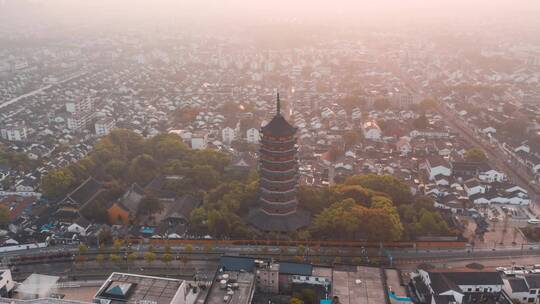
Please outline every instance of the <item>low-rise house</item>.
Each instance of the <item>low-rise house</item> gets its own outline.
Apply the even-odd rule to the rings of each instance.
[[[513,277],[503,278],[504,286],[503,288],[510,298],[515,301],[521,303],[532,303],[536,304],[540,303],[540,274],[526,274],[524,275],[520,275]]]
[[[464,184],[464,189],[469,197],[470,197],[477,194],[484,193],[487,191],[487,187],[479,182],[477,179],[469,179],[471,180],[467,180]]]
[[[453,303],[460,304],[477,303],[482,302],[482,299],[487,300],[492,303],[501,303],[510,304],[511,300],[503,291],[504,284],[500,274],[498,272],[480,271],[466,271],[462,272],[448,271],[426,271],[421,269],[411,274],[412,280],[416,295],[420,303],[429,304],[446,304]]]
[[[482,181],[483,182],[491,183],[495,182],[499,182],[500,183],[505,181],[506,179],[506,174],[497,170],[493,169],[488,169],[490,170],[483,171],[478,174],[478,179]]]
[[[362,127],[364,138],[371,140],[380,140],[382,136],[382,132],[380,128],[377,123],[373,120],[370,121],[366,122],[365,122]]]
[[[396,148],[398,152],[402,155],[407,155],[412,152],[412,146],[410,142],[410,138],[405,136],[403,137],[401,137],[396,143]]]
[[[434,180],[436,176],[441,175],[449,177],[452,173],[451,166],[446,160],[439,156],[430,156],[426,161],[426,169],[430,180]]]
[[[78,234],[82,236],[86,236],[86,233],[91,224],[89,221],[82,217],[81,217],[75,221],[70,225],[66,228],[68,232]]]

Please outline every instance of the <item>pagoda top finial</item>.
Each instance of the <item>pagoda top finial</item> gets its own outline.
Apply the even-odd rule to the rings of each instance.
[[[280,115],[280,100],[279,91],[278,90],[277,95],[276,108],[277,106],[276,114],[279,115]]]

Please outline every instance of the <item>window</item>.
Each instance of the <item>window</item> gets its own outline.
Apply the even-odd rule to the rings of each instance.
[[[530,294],[536,294],[537,292],[537,290],[533,289],[535,290],[530,290]]]
[[[535,298],[529,298],[528,301],[530,303],[534,302],[535,300]]]
[[[471,292],[472,290],[472,288],[468,288],[468,291]]]
[[[476,288],[475,291],[478,292],[480,291],[480,288]]]

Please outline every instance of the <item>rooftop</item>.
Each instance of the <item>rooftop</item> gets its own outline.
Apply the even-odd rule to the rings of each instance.
[[[22,296],[22,298],[34,298],[47,297],[56,286],[56,284],[60,277],[38,274],[34,273],[28,277],[17,287],[16,292]]]
[[[248,272],[225,271],[221,273],[212,285],[206,300],[204,304],[220,304],[224,303],[247,304],[251,302],[255,288],[255,274]],[[225,301],[226,297],[230,298],[226,301]]]
[[[353,266],[336,266],[333,271],[333,285],[332,296],[337,296],[341,304],[363,303],[370,304],[381,304],[386,303],[385,289],[384,288],[380,269],[375,267]]]
[[[131,274],[113,272],[103,284],[95,296],[96,299],[108,299],[112,301],[111,303],[139,303],[143,301],[152,302],[156,304],[167,304],[171,303],[185,285],[182,280]]]

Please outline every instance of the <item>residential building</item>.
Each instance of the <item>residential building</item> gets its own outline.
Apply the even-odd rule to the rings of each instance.
[[[258,144],[260,140],[260,133],[258,129],[256,128],[248,128],[246,132],[246,139],[248,143],[253,144]]]
[[[511,300],[503,290],[504,283],[499,272],[481,271],[462,271],[464,272],[440,270],[442,271],[427,271],[420,269],[411,274],[412,282],[417,297],[421,303],[428,304],[446,304],[450,303],[463,304],[469,304],[481,302],[484,299],[489,302],[510,304]]]
[[[109,117],[104,117],[106,118],[101,118],[96,121],[94,125],[96,136],[100,137],[108,135],[115,127],[115,122],[113,118]]]
[[[536,304],[540,303],[540,274],[526,274],[524,275],[517,275],[514,277],[508,277],[503,279],[504,283],[504,289],[511,299],[521,303],[532,303]]]
[[[382,131],[378,125],[374,120],[372,120],[365,122],[362,126],[362,130],[364,137],[364,138],[377,141],[381,139],[382,135]]]
[[[0,136],[4,139],[10,141],[23,141],[27,139],[28,135],[28,132],[25,121],[18,121],[20,122],[11,123],[4,125],[0,128]]]
[[[175,304],[188,304],[193,303],[194,299],[193,291],[185,281],[161,277],[157,277],[135,274],[113,272],[102,285],[95,296],[94,303],[152,303]]]
[[[208,142],[208,133],[206,132],[201,131],[199,132],[194,132],[191,137],[191,148],[195,150],[202,150],[207,148]]]
[[[435,180],[436,176],[440,175],[448,177],[452,175],[452,170],[450,164],[446,160],[439,156],[430,156],[426,161],[426,169],[430,180]]]

